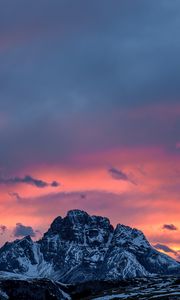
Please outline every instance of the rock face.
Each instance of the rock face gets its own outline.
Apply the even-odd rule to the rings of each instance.
[[[96,216],[89,216],[86,212],[78,210],[73,210],[68,212],[66,218],[57,217],[53,222],[50,227],[41,240],[34,242],[29,236],[11,243],[6,243],[0,250],[0,271],[4,271],[23,275],[29,277],[45,277],[67,283],[71,283],[95,280],[118,280],[123,278],[140,277],[149,276],[153,274],[160,274],[165,275],[176,274],[180,274],[180,264],[171,258],[155,250],[149,243],[141,231],[120,224],[114,229],[107,218]]]

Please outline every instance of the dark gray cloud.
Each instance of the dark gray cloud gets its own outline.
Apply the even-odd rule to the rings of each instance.
[[[164,224],[163,227],[163,229],[168,229],[166,230],[175,231],[179,229],[173,224]]]
[[[158,250],[161,250],[168,254],[174,254],[176,259],[179,261],[180,259],[180,250],[178,251],[176,251],[164,244],[159,244],[159,243],[153,246]]]
[[[169,247],[163,244],[157,244],[153,246],[158,250],[162,250],[167,253],[171,253],[176,254],[176,251],[175,251]]]
[[[56,181],[53,181],[50,185],[53,187],[57,187],[61,185]]]
[[[58,187],[59,185],[60,184],[56,181],[51,182],[53,183],[48,183],[42,180],[33,178],[32,176],[28,175],[26,175],[26,176],[22,178],[20,177],[4,178],[0,178],[0,184],[11,185],[15,185],[20,183],[29,184],[35,186],[39,188],[44,188],[50,186],[54,187]]]
[[[131,182],[132,184],[137,185],[137,183],[131,178],[129,177],[132,177],[128,175],[122,171],[113,167],[111,168],[109,168],[108,171],[112,178],[116,180],[119,180]]]
[[[21,0],[15,0],[10,5],[5,1],[1,1],[0,26],[0,111],[6,121],[0,129],[1,146],[0,151],[0,165],[8,169],[21,169],[29,164],[34,165],[41,164],[45,162],[50,164],[75,163],[71,161],[73,155],[122,146],[128,146],[161,145],[169,147],[176,144],[179,139],[179,131],[180,125],[177,114],[174,118],[170,118],[166,110],[159,113],[160,118],[155,118],[156,106],[170,106],[177,105],[180,97],[180,63],[179,59],[180,41],[179,35],[180,17],[180,1],[162,0],[157,1],[131,0],[121,0],[63,1],[54,0],[51,2],[42,0],[25,3]],[[153,112],[148,116],[143,113],[132,116],[134,109],[141,107],[147,108],[152,104],[156,105]]]
[[[31,226],[26,226],[20,223],[17,223],[15,229],[14,227],[13,233],[14,237],[23,237],[28,235],[32,237],[35,237],[36,235],[36,233]]]
[[[6,232],[7,228],[5,225],[0,225],[0,235],[2,235]]]
[[[112,169],[111,167],[108,171],[110,174],[114,179],[127,181],[129,180],[127,175],[123,172],[122,171],[112,167]]]

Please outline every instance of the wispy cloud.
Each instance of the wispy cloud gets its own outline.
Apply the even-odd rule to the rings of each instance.
[[[113,167],[111,168],[109,168],[108,171],[112,178],[116,180],[128,181],[129,182],[135,185],[137,185],[137,184],[134,179],[132,179],[130,175],[128,175],[124,172],[120,170]]]
[[[155,247],[154,248],[158,249],[156,250],[161,250],[167,253],[171,253],[176,254],[176,251],[172,249],[166,245],[162,244],[157,244],[153,246]]]
[[[27,184],[29,184],[35,186],[39,188],[44,188],[49,186],[54,187],[58,187],[60,184],[56,181],[54,181],[50,183],[44,181],[40,179],[33,178],[32,176],[28,175],[27,175],[23,177],[24,178],[18,177],[4,178],[0,178],[0,184],[9,185],[14,185],[22,183]]]
[[[154,248],[156,248],[158,250],[162,250],[164,252],[168,254],[173,254],[175,258],[175,259],[180,260],[180,250],[177,251],[164,244],[158,244],[160,243],[156,244],[155,243]]]
[[[22,199],[18,193],[16,192],[9,192],[9,195],[13,198],[14,198],[18,201],[20,201]]]

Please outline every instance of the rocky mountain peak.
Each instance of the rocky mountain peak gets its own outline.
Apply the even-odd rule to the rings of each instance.
[[[0,271],[7,271],[30,276],[43,276],[61,281],[66,283],[87,281],[90,280],[118,280],[122,278],[138,277],[149,276],[153,274],[162,274],[166,275],[175,274],[180,274],[180,265],[176,261],[154,249],[149,243],[141,231],[118,223],[115,229],[110,223],[109,219],[101,216],[91,216],[87,213],[81,210],[70,210],[65,217],[57,217],[52,223],[49,230],[44,235],[42,239],[34,243],[29,236],[11,243],[6,243],[0,250]]]
[[[83,224],[87,223],[89,218],[89,216],[87,212],[81,210],[76,209],[68,211],[66,218],[67,218],[74,224],[78,223]]]
[[[19,243],[26,242],[24,243],[32,244],[33,242],[33,241],[30,235],[28,235],[19,240]]]
[[[116,243],[117,244],[122,246],[125,245],[129,246],[132,245],[138,247],[150,247],[150,245],[143,233],[143,232],[135,228],[131,228],[131,227],[120,224],[119,223],[116,227],[114,234],[114,240]]]
[[[54,234],[58,234],[60,232],[62,224],[62,220],[63,220],[61,216],[58,216],[58,217],[54,219],[54,220],[50,226],[49,230],[47,231],[50,233]]]
[[[110,233],[112,233],[114,229],[110,222],[108,218],[99,216],[91,216],[84,211],[76,209],[77,210],[72,210],[68,211],[67,215],[63,218],[59,216],[53,221],[47,233],[45,233],[44,237],[52,236],[57,234],[61,239],[66,240],[73,241],[80,244],[89,243],[94,243],[94,244],[102,242],[106,243],[109,237]]]

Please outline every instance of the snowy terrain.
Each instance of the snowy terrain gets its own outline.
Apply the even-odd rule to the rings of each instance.
[[[119,287],[113,288],[107,291],[100,292],[101,296],[96,296],[90,297],[87,299],[102,300],[116,300],[120,299],[127,300],[148,300],[152,299],[161,300],[180,300],[180,278],[170,277],[169,278],[165,277],[152,277],[154,278],[141,279],[137,279],[134,281],[128,283],[124,288],[119,283]]]
[[[35,300],[110,300],[114,299],[139,300],[148,300],[152,299],[161,300],[180,300],[180,277],[170,276],[167,277],[163,276],[162,277],[158,276],[159,277],[138,278],[134,278],[118,281],[94,281],[83,283],[67,285],[47,279],[30,279],[26,280],[22,279],[9,279],[5,278],[0,280],[0,300],[18,300],[22,299]]]

